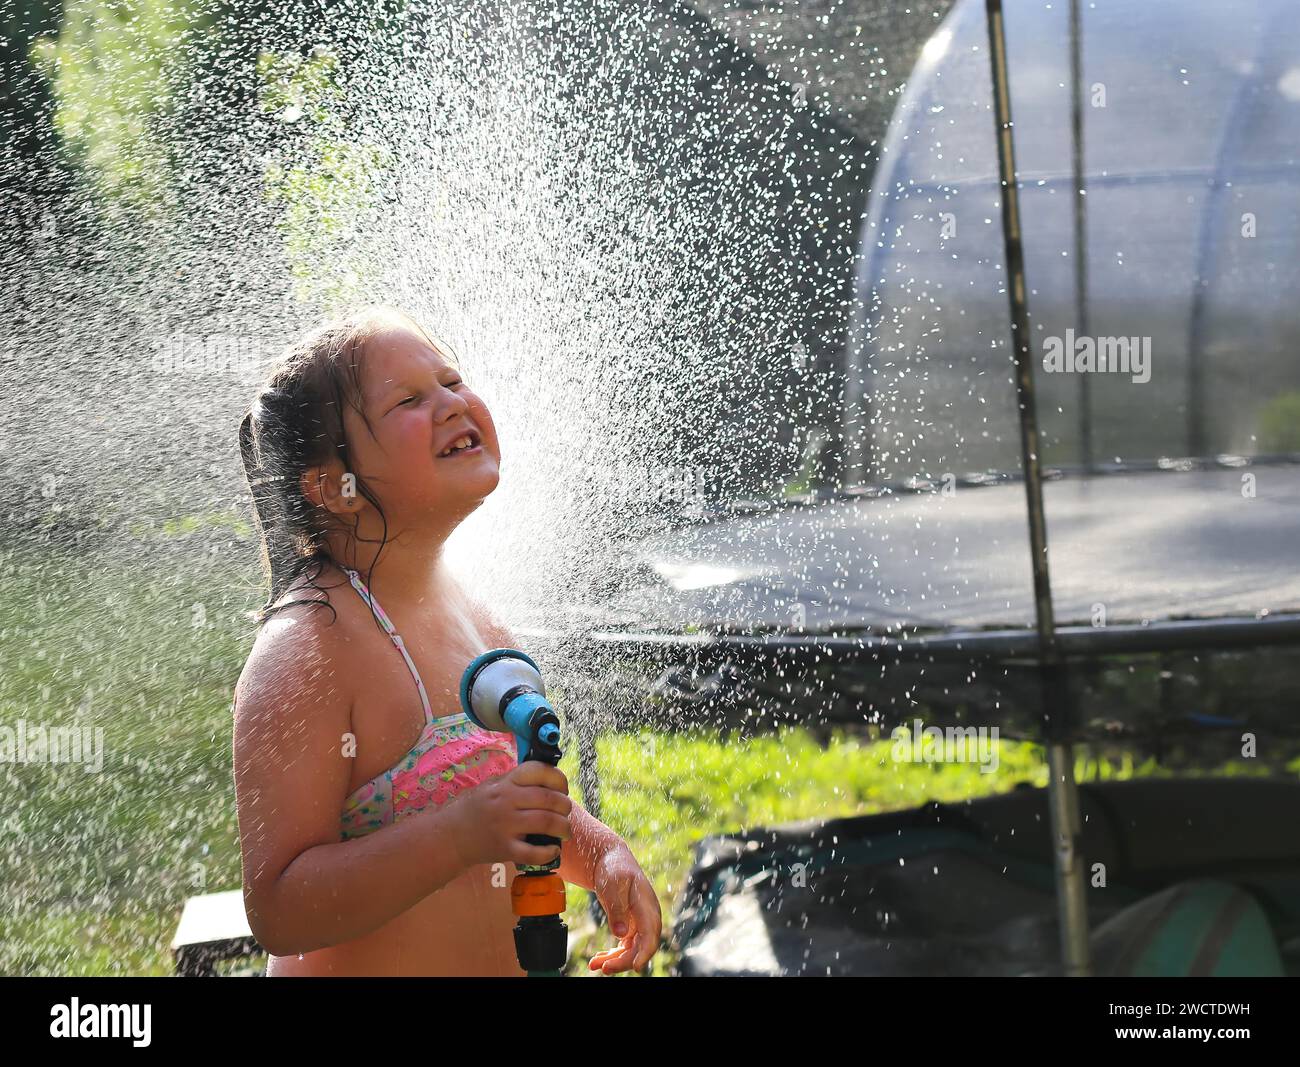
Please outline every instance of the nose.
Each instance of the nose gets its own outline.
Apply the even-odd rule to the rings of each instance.
[[[439,390],[439,399],[433,406],[435,422],[441,423],[457,416],[467,414],[469,407],[468,402],[461,396],[451,389],[443,388]]]

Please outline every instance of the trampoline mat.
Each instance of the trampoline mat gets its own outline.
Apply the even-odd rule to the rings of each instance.
[[[655,536],[632,547],[634,559],[653,580],[623,589],[604,608],[607,623],[649,630],[715,629],[744,630],[966,629],[1033,626],[1034,612],[1024,486],[1008,484],[828,503],[709,523]],[[1106,624],[1290,612],[1300,608],[1300,466],[1259,466],[1244,470],[1129,473],[1051,481],[1044,485],[1052,584],[1057,624],[1095,625],[1099,609]]]

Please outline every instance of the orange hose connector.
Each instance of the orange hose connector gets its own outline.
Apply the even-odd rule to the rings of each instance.
[[[512,882],[511,889],[512,911],[515,916],[541,916],[562,914],[566,906],[565,884],[557,873],[552,872],[544,875],[517,876]]]

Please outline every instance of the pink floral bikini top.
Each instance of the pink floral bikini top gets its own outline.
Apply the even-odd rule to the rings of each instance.
[[[425,724],[417,743],[396,765],[358,788],[344,802],[341,830],[343,840],[358,837],[432,805],[436,806],[486,779],[507,773],[517,766],[517,747],[512,734],[487,731],[476,725],[464,712],[435,718],[421,678],[403,642],[387,616],[355,571],[344,568],[353,587],[370,607],[404,659],[414,679],[422,703]]]

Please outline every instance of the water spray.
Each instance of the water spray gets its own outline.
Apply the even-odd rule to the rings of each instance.
[[[460,688],[461,706],[469,718],[484,730],[514,733],[519,763],[530,759],[556,766],[561,758],[559,718],[546,698],[540,671],[532,659],[520,650],[499,647],[475,658],[464,672]],[[566,902],[565,886],[557,871],[561,861],[558,856],[546,865],[516,864],[518,874],[511,886],[512,911],[518,919],[514,932],[518,961],[529,976],[561,976],[567,956],[567,927],[561,918]],[[560,840],[550,835],[528,834],[525,841],[535,845],[561,845]]]

